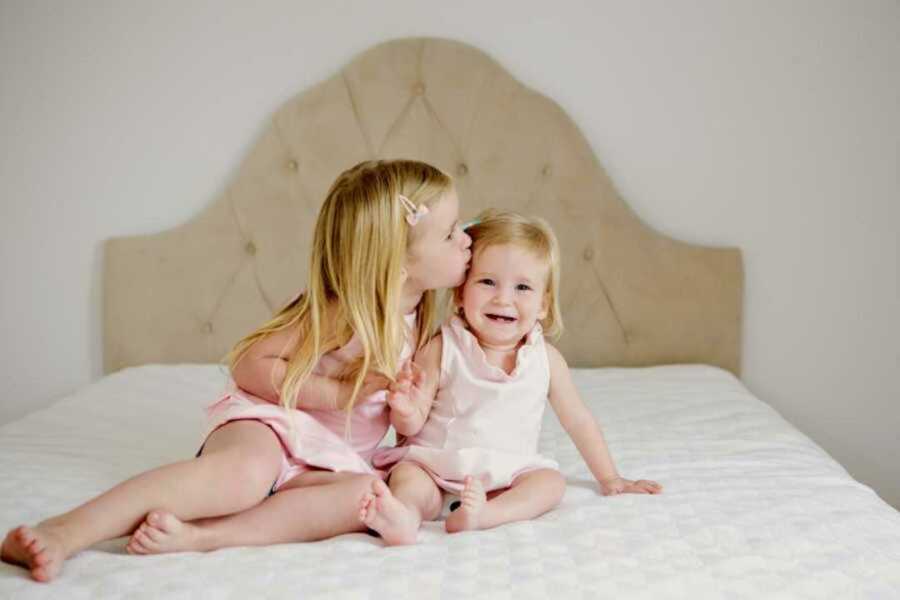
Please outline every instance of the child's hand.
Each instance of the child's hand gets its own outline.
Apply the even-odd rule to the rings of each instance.
[[[425,378],[425,373],[420,367],[411,361],[407,361],[403,366],[397,376],[396,381],[388,386],[387,402],[392,411],[402,418],[407,418],[415,414]]]
[[[360,402],[371,395],[379,391],[389,388],[390,380],[386,377],[376,372],[369,372],[364,377],[356,398],[356,403]],[[342,410],[348,405],[351,397],[354,385],[354,381],[350,380],[343,380],[340,384],[338,394],[334,401],[335,408]]]
[[[662,492],[662,486],[656,482],[648,480],[631,481],[620,477],[616,477],[605,480],[599,482],[603,496],[617,495],[621,493],[652,494],[657,494]]]
[[[389,379],[380,373],[370,372],[365,376],[357,398],[362,399],[382,390],[388,389],[391,382]]]

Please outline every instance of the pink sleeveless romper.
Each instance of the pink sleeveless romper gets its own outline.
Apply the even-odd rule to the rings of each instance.
[[[390,425],[385,389],[357,400],[350,416],[350,440],[345,435],[348,414],[342,410],[286,410],[281,406],[266,401],[239,388],[232,382],[230,390],[220,399],[207,408],[207,432],[204,439],[224,424],[238,420],[257,420],[269,426],[279,439],[283,450],[282,467],[273,487],[273,492],[295,476],[313,469],[383,475],[371,467],[371,460],[376,448],[387,432]],[[315,375],[336,375],[343,367],[361,354],[361,345],[355,335],[346,345],[324,355],[314,369]],[[414,340],[407,340],[401,352],[401,362],[409,358],[415,345]],[[416,313],[409,313],[404,319],[411,335],[415,335]]]
[[[537,450],[542,419],[549,392],[550,368],[541,327],[538,323],[527,335],[525,343],[518,349],[515,368],[511,374],[489,363],[475,336],[459,317],[454,316],[441,330],[443,342],[439,388],[426,423],[418,434],[407,439],[402,446],[379,453],[373,462],[380,467],[388,467],[402,461],[414,462],[424,468],[441,488],[453,492],[461,492],[466,475],[480,478],[487,491],[509,487],[515,478],[525,472],[542,468],[559,469],[556,462],[540,455]]]

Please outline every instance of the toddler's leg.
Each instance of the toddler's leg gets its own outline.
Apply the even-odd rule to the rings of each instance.
[[[565,480],[559,472],[551,469],[540,469],[522,474],[514,480],[509,488],[485,501],[485,495],[478,481],[467,478],[466,488],[461,495],[463,505],[448,517],[445,526],[449,533],[475,529],[489,529],[505,523],[535,518],[555,507],[560,502],[565,491]]]
[[[273,495],[261,503],[242,512],[222,517],[201,519],[185,522],[166,510],[153,510],[128,543],[129,552],[144,554],[189,551],[207,551],[236,546],[252,546],[321,540],[345,533],[366,531],[358,516],[359,505],[363,497],[372,490],[376,477],[369,475],[315,471],[302,474],[290,480]]]
[[[402,463],[392,470],[390,481],[390,488],[380,481],[375,482],[371,493],[364,498],[360,507],[360,519],[369,527],[379,533],[387,545],[402,545],[415,543],[418,530],[422,521],[436,518],[440,513],[442,494],[432,479],[423,469],[412,463]]]
[[[479,529],[482,514],[487,498],[482,482],[471,477],[466,477],[463,490],[460,494],[460,506],[449,515],[445,523],[445,530],[451,533],[462,531]]]
[[[21,526],[9,532],[0,548],[0,557],[3,561],[26,566],[37,581],[49,581],[58,574],[64,559],[97,542],[131,533],[151,509],[161,507],[186,520],[232,513],[249,508],[264,498],[280,470],[282,450],[278,439],[268,427],[260,422],[247,420],[229,423],[210,435],[200,457],[164,466],[133,477],[73,510],[46,520],[33,527]]]

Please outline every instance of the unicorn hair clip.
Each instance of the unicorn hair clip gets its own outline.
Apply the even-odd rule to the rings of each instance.
[[[400,200],[401,204],[407,211],[406,220],[410,226],[416,226],[420,218],[428,214],[429,210],[427,206],[421,203],[417,208],[406,196],[398,193],[398,199]]]

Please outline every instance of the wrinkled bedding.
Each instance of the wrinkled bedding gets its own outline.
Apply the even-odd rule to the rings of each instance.
[[[574,370],[575,381],[589,406],[602,425],[620,471],[625,477],[655,479],[666,486],[663,495],[601,497],[591,475],[549,408],[546,413],[539,451],[558,460],[569,485],[561,507],[533,521],[506,525],[490,531],[447,535],[439,522],[426,523],[417,546],[385,549],[378,538],[354,533],[323,542],[137,558],[124,552],[124,538],[95,546],[67,562],[59,579],[48,585],[33,583],[23,569],[0,564],[0,598],[387,598],[597,598],[900,598],[900,515],[727,372],[700,364],[643,368]],[[139,471],[195,454],[204,422],[203,408],[225,389],[223,368],[213,365],[150,365],[115,373],[37,412],[0,427],[0,527],[4,530],[66,510]]]

